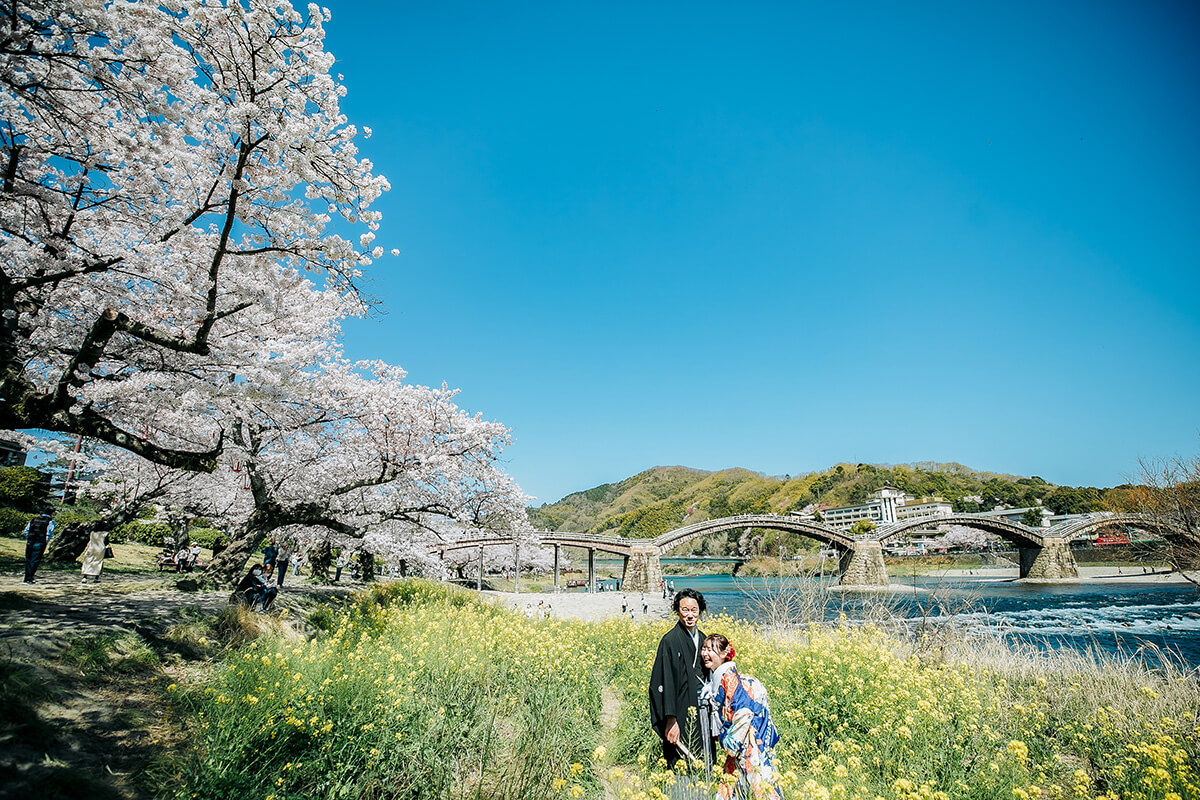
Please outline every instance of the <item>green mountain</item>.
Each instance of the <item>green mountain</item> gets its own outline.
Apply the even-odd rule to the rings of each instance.
[[[972,512],[991,509],[996,506],[1019,507],[1043,504],[1055,513],[1079,513],[1112,507],[1114,490],[1057,486],[1042,479],[974,471],[958,463],[922,463],[898,465],[840,464],[824,471],[798,476],[773,477],[740,468],[711,472],[679,466],[655,467],[617,483],[605,484],[569,495],[556,502],[529,509],[530,518],[537,529],[612,534],[636,538],[652,537],[688,523],[737,514],[760,513],[787,513],[815,503],[836,506],[863,503],[871,493],[888,484],[917,497],[940,497],[952,503],[956,512]]]

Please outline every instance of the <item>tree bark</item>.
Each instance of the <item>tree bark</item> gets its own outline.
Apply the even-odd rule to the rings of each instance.
[[[113,513],[92,521],[70,523],[52,537],[44,557],[47,563],[68,564],[78,559],[87,547],[92,532],[99,531],[110,533],[118,526],[134,518],[136,511],[126,510]]]
[[[231,538],[229,546],[206,565],[199,578],[204,585],[227,587],[235,587],[243,574],[247,564],[261,549],[262,543],[275,527],[263,528],[256,526],[245,530],[242,534]]]
[[[329,572],[333,560],[332,545],[326,540],[318,543],[310,552],[308,556],[312,578],[323,584],[331,583]]]
[[[93,523],[74,522],[67,525],[55,532],[46,551],[44,558],[47,563],[66,564],[75,561],[85,550],[89,542],[91,531],[97,529]]]

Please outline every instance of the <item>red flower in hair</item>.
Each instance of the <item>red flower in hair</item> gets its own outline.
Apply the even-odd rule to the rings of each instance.
[[[727,660],[735,660],[735,650],[732,644],[730,644],[727,649]]]

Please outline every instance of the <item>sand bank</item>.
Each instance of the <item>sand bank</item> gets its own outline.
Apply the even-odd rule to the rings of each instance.
[[[670,612],[669,603],[658,593],[645,593],[648,609],[646,615],[642,614],[642,594],[634,592],[600,592],[593,594],[575,591],[565,591],[557,593],[522,593],[518,594],[492,591],[484,591],[481,596],[521,611],[529,607],[537,608],[540,602],[550,607],[551,616],[572,618],[584,620],[596,620],[620,616],[623,600],[627,605],[626,617],[632,611],[634,620],[661,618]]]

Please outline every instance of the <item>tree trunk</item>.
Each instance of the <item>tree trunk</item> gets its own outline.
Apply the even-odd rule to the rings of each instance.
[[[204,568],[200,576],[201,584],[224,587],[232,587],[236,585],[244,573],[247,563],[260,553],[262,543],[274,528],[249,527],[240,534],[232,538],[228,547],[210,561]]]
[[[56,530],[46,551],[44,558],[47,563],[67,564],[76,560],[84,551],[89,541],[93,523],[74,522],[65,526],[60,530]]]
[[[365,582],[373,581],[375,576],[375,562],[374,555],[364,550],[359,551],[359,562],[361,566],[362,576],[362,581]]]
[[[327,540],[318,543],[308,554],[308,559],[310,566],[310,571],[313,578],[323,584],[330,584],[329,571],[333,561],[332,546]]]
[[[118,526],[133,518],[134,512],[126,509],[89,522],[77,522],[66,525],[52,537],[44,557],[47,563],[68,564],[75,561],[82,555],[88,544],[92,532],[99,531],[110,533]]]

